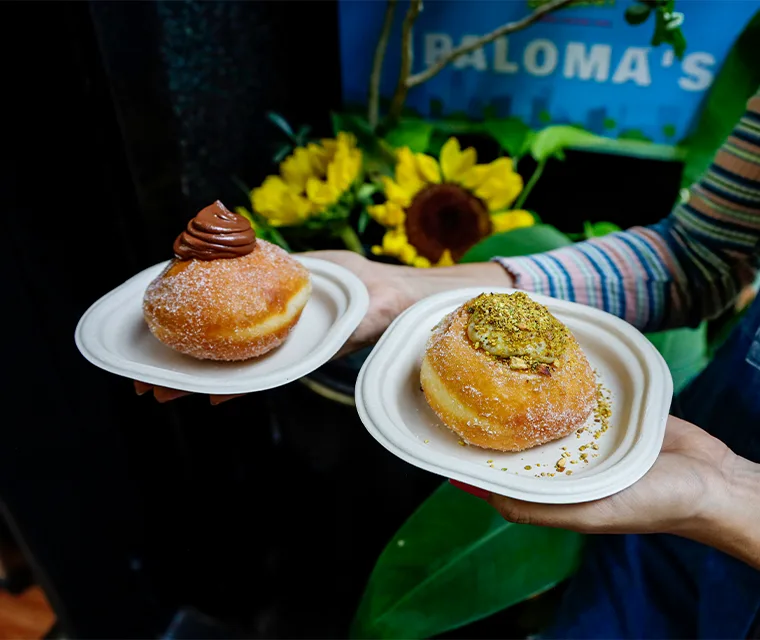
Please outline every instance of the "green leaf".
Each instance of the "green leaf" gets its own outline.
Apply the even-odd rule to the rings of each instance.
[[[292,149],[292,145],[285,145],[277,151],[273,157],[273,162],[278,164],[284,160],[290,153]]]
[[[539,162],[543,161],[551,157],[560,158],[564,157],[562,151],[576,144],[586,144],[599,138],[591,133],[578,128],[567,125],[557,125],[547,127],[536,133],[531,145],[531,155]]]
[[[672,46],[677,59],[682,60],[687,47],[687,42],[680,27],[670,31],[670,36],[668,40]]]
[[[622,230],[619,226],[611,222],[603,221],[596,222],[584,221],[584,232],[586,238],[595,238],[604,236],[608,234],[617,232]]]
[[[734,44],[716,77],[706,97],[695,129],[689,138],[681,186],[688,187],[699,179],[707,170],[716,152],[744,113],[747,101],[757,89],[760,84],[760,66],[757,62],[757,44],[760,40],[760,11],[754,15]]]
[[[237,176],[232,176],[232,182],[242,191],[245,196],[245,200],[249,200],[251,196],[251,188],[245,183]]]
[[[357,223],[357,230],[360,235],[364,233],[369,222],[371,218],[366,208],[362,208]]]
[[[626,22],[631,25],[637,25],[641,24],[647,20],[652,10],[650,6],[636,2],[626,8],[624,15]]]
[[[406,119],[400,121],[397,126],[386,134],[385,139],[388,144],[395,148],[408,147],[414,152],[424,153],[428,148],[433,130],[433,124],[420,119]]]
[[[517,156],[515,156],[519,158],[530,152],[532,146],[537,134],[538,133],[532,130],[529,130],[525,137],[521,148]]]
[[[707,323],[703,322],[695,329],[685,328],[646,334],[646,336],[657,349],[666,361],[673,377],[675,395],[679,392],[697,375],[702,371],[709,361],[707,335]]]
[[[298,146],[304,146],[307,142],[307,138],[312,128],[308,125],[303,125],[296,134],[295,139]]]
[[[670,15],[674,12],[675,4],[675,0],[667,0],[666,2],[658,4],[655,14],[655,27],[651,42],[652,46],[658,46],[665,43],[672,46],[675,54],[679,60],[682,59],[686,49],[686,41],[680,26],[675,26],[678,24],[677,19]]]
[[[351,636],[355,638],[427,638],[482,618],[551,588],[568,577],[576,567],[582,544],[582,536],[564,530],[517,525],[506,521],[487,503],[445,483],[406,521],[382,553],[369,580],[352,627]]]
[[[361,185],[357,191],[357,199],[361,202],[367,203],[371,201],[372,196],[380,189],[377,185],[371,183]]]
[[[294,138],[294,133],[291,127],[288,123],[283,117],[276,113],[272,112],[267,112],[267,118],[275,124],[279,128],[290,138]]]
[[[486,238],[471,248],[460,261],[468,263],[479,262],[485,262],[497,256],[510,257],[528,255],[548,251],[572,244],[571,240],[563,233],[551,225],[541,224],[534,226],[521,228],[499,234],[495,234]]]
[[[500,119],[486,120],[483,124],[484,130],[498,142],[501,148],[507,152],[512,158],[518,158],[523,155],[525,148],[526,142],[531,130],[520,118],[506,118]]]
[[[539,112],[538,116],[538,120],[543,124],[548,124],[551,120],[551,115],[548,110],[543,110]]]
[[[616,121],[612,118],[608,118],[610,117],[604,119],[603,124],[604,128],[607,129],[614,129],[617,125]]]

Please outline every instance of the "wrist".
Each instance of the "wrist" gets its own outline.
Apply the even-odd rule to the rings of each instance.
[[[402,271],[396,272],[397,284],[408,306],[437,293],[463,288],[478,286],[482,286],[484,291],[490,287],[513,287],[513,280],[506,270],[500,265],[494,262],[463,264],[448,267],[438,267],[426,269],[420,269],[412,267],[397,267]]]
[[[760,466],[729,451],[715,478],[709,478],[705,485],[705,498],[695,517],[674,533],[716,548],[741,559],[754,566],[760,567],[760,478]]]

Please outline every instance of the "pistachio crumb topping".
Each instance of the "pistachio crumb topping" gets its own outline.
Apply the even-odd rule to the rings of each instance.
[[[515,370],[533,369],[544,375],[551,375],[546,364],[552,364],[565,350],[569,337],[568,329],[550,313],[547,308],[534,301],[522,291],[511,294],[482,294],[470,303],[467,310],[471,315],[467,330],[468,336],[475,346],[498,358],[508,359],[508,365]]]

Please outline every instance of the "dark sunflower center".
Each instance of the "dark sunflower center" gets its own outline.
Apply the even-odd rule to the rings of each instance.
[[[491,233],[492,226],[488,210],[482,201],[460,186],[452,184],[434,184],[423,189],[416,195],[407,211],[405,226],[407,237],[410,243],[417,248],[418,253],[434,263],[439,261],[445,250],[449,250],[456,262],[477,242]]]

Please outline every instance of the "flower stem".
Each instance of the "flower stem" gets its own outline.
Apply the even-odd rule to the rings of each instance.
[[[531,177],[521,193],[513,205],[513,209],[521,209],[527,199],[528,196],[542,174],[547,160],[542,160],[537,165]]]
[[[348,249],[364,256],[365,252],[362,244],[358,236],[354,230],[350,225],[346,224],[338,228],[336,235],[342,240],[346,247]]]

